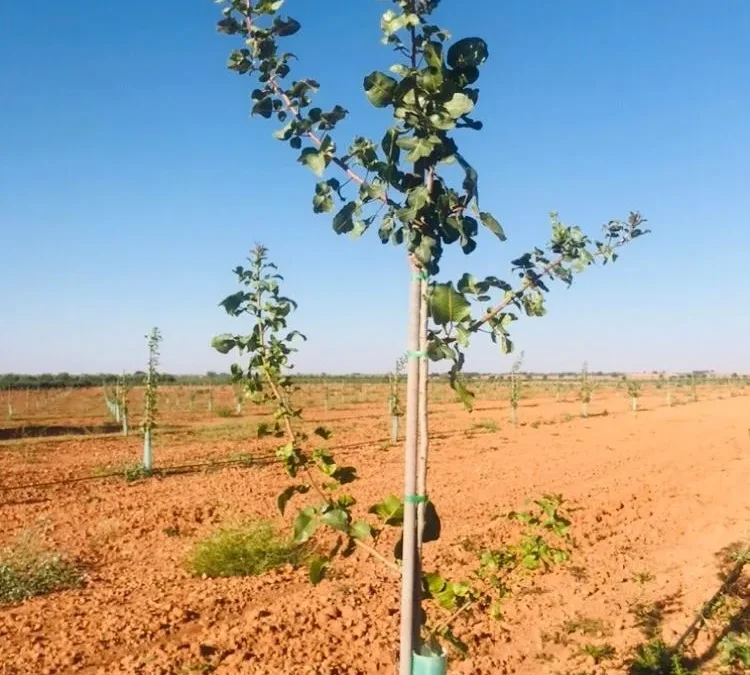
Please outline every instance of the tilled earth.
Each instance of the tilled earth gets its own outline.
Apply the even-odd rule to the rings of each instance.
[[[712,398],[667,408],[661,396],[644,397],[638,415],[629,412],[623,394],[596,397],[588,419],[577,418],[578,404],[545,398],[522,402],[519,428],[509,426],[507,402],[483,402],[472,415],[449,403],[436,405],[431,427],[430,494],[442,515],[442,540],[427,545],[425,565],[455,579],[468,576],[473,561],[464,543],[498,547],[509,532],[505,513],[546,492],[562,493],[571,506],[575,549],[570,562],[527,584],[523,592],[507,600],[502,621],[469,611],[457,620],[454,632],[470,646],[467,658],[452,654],[449,672],[467,675],[625,673],[628,655],[644,640],[641,607],[653,608],[667,644],[686,628],[701,605],[719,587],[726,552],[750,535],[750,397]],[[281,569],[256,578],[210,580],[190,577],[184,564],[194,542],[224,524],[250,517],[276,517],[276,496],[287,483],[278,466],[261,462],[248,466],[211,466],[128,484],[118,477],[21,488],[105,473],[138,461],[140,438],[95,433],[104,419],[82,416],[66,424],[88,426],[93,433],[0,442],[0,547],[28,530],[86,565],[86,586],[0,608],[0,674],[11,675],[66,673],[146,675],[196,673],[275,675],[394,673],[398,631],[398,579],[381,564],[359,552],[337,563],[331,577],[312,588],[305,570]],[[305,411],[308,418],[333,428],[332,448],[339,462],[356,465],[360,479],[351,486],[360,511],[389,493],[400,494],[403,477],[401,448],[389,445],[383,404],[363,404]],[[269,457],[273,448],[254,439],[253,418],[190,421],[188,416],[171,418],[155,443],[156,466],[186,465],[241,456]],[[696,656],[707,655],[706,673],[714,668],[711,625],[694,646]],[[615,654],[597,664],[582,648],[589,645],[612,645]],[[747,618],[747,594],[726,609]]]

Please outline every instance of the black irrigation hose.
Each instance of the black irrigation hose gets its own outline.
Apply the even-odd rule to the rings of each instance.
[[[257,457],[251,456],[242,459],[222,460],[203,463],[161,467],[153,470],[153,474],[187,473],[189,469],[248,464],[248,468],[252,466],[266,466],[278,460],[275,455]],[[16,486],[0,486],[0,491],[7,491],[48,487],[123,476],[124,470],[114,472],[54,481]],[[390,438],[344,444],[330,449],[334,451],[348,451],[371,445],[380,445],[391,442]],[[443,432],[432,435],[430,440],[441,440],[464,432]],[[478,430],[474,430],[475,433],[491,433]]]
[[[220,466],[226,466],[247,464],[248,467],[260,464],[262,466],[266,465],[277,459],[274,457],[256,457],[244,459],[226,460],[195,464],[170,466],[154,469],[151,473],[157,475],[162,474],[166,475],[173,472],[178,473],[182,470],[200,468],[208,468]],[[96,475],[73,478],[62,480],[30,484],[11,486],[0,486],[0,491],[7,491],[37,488],[71,484],[81,482],[124,476],[124,470],[120,471]]]

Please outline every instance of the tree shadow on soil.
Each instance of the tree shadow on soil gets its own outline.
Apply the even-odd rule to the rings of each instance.
[[[745,567],[750,561],[750,552],[747,542],[735,542],[716,553],[719,567],[718,578],[721,584],[711,597],[704,603],[693,620],[672,646],[666,645],[661,637],[664,618],[678,609],[673,597],[648,605],[634,605],[632,610],[636,618],[636,623],[648,641],[636,646],[627,661],[628,675],[681,675],[685,673],[700,672],[701,667],[718,657],[722,641],[732,632],[740,633],[750,631],[750,580],[743,572]],[[703,629],[708,634],[708,644],[697,654],[693,649]]]

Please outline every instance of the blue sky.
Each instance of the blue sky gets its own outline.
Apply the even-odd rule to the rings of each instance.
[[[310,337],[299,356],[299,369],[312,372],[385,371],[404,349],[407,271],[402,250],[380,245],[372,232],[356,242],[333,234],[328,216],[315,216],[309,207],[315,177],[296,163],[294,153],[271,137],[273,123],[248,118],[251,81],[228,72],[223,65],[234,41],[215,32],[218,7],[207,0],[49,3],[33,13],[21,2],[0,5],[0,92],[0,372],[134,370],[145,363],[145,334],[154,323],[164,332],[163,368],[176,373],[227,369],[229,359],[213,353],[207,344],[214,333],[245,328],[224,316],[216,303],[235,289],[232,269],[256,240],[267,244],[288,281],[287,292],[301,303],[294,324]],[[462,132],[458,143],[479,171],[483,205],[502,221],[510,240],[504,245],[485,235],[473,256],[452,255],[443,266],[446,277],[463,273],[508,275],[508,260],[547,238],[549,210],[595,233],[605,220],[640,209],[654,232],[627,249],[614,267],[588,270],[570,289],[554,288],[547,318],[518,321],[513,334],[528,369],[573,370],[586,360],[592,370],[713,369],[750,371],[750,331],[747,215],[750,210],[750,85],[750,4],[745,0],[579,0],[565,3],[554,0],[444,0],[435,20],[458,37],[480,35],[488,41],[491,54],[480,79],[482,132]],[[291,47],[300,58],[296,73],[322,82],[321,105],[344,104],[352,113],[336,137],[343,146],[358,132],[378,136],[389,123],[387,114],[369,108],[360,86],[364,74],[391,64],[392,54],[379,44],[378,18],[389,4],[378,0],[287,0],[286,10],[304,25]],[[477,344],[469,353],[469,370],[505,371],[512,361],[488,344]]]

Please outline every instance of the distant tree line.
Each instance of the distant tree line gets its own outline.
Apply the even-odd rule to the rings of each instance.
[[[46,373],[34,375],[12,373],[0,374],[0,389],[50,389],[95,387],[113,384],[119,376],[115,373],[77,374],[63,373]],[[343,375],[321,374],[300,375],[296,380],[301,383],[326,385],[351,383],[372,384],[388,383],[388,376],[384,374],[369,374],[355,373]],[[209,371],[203,375],[193,374],[176,374],[160,373],[160,383],[167,385],[217,386],[231,384],[231,374]],[[524,372],[519,374],[528,379],[548,380],[552,378],[565,379],[577,379],[581,373],[571,372],[541,373]],[[718,378],[710,371],[693,371],[682,373],[675,373],[668,377],[675,379],[688,379],[692,377],[699,379]],[[142,370],[124,374],[127,385],[136,386],[144,382],[145,374]],[[506,379],[504,374],[487,374],[475,372],[466,374],[468,379],[497,380]],[[624,373],[595,371],[588,374],[595,378],[620,379],[626,377]],[[436,380],[445,379],[447,374],[431,373],[430,378]],[[731,373],[731,379],[741,378],[737,373]],[[664,379],[664,373],[659,373],[659,379]]]

